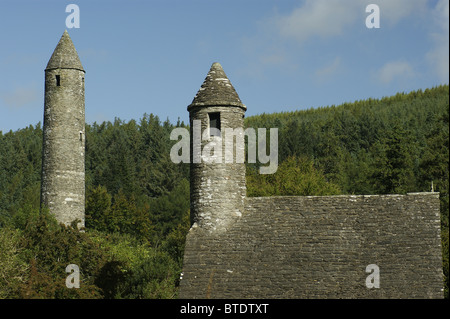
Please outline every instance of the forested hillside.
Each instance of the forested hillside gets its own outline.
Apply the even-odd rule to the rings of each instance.
[[[140,120],[105,122],[86,126],[86,231],[81,233],[69,227],[61,227],[46,213],[39,214],[40,178],[42,143],[42,128],[40,123],[20,130],[0,133],[0,298],[175,298],[182,264],[184,239],[189,227],[189,164],[173,164],[168,153],[175,142],[168,139],[172,129],[185,124],[162,122],[157,116],[145,114]],[[379,99],[371,99],[340,105],[302,111],[258,115],[246,118],[245,127],[279,127],[279,168],[274,175],[261,175],[257,173],[258,164],[247,164],[247,196],[354,194],[404,193],[434,190],[440,192],[444,259],[444,273],[448,287],[448,224],[449,198],[448,194],[449,130],[449,87],[447,85]],[[82,280],[80,289],[65,288],[65,267],[69,264],[79,264]]]

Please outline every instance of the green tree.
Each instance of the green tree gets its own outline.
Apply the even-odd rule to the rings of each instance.
[[[188,210],[190,205],[189,196],[189,182],[183,178],[179,183],[169,194],[162,196],[151,201],[150,206],[152,223],[155,227],[155,234],[158,238],[162,238],[168,235],[169,232],[182,222],[183,218]]]
[[[276,173],[272,174],[262,175],[251,169],[247,169],[247,196],[278,196],[311,195],[328,195],[339,194],[340,190],[335,184],[328,182],[324,176],[319,170],[315,169],[312,160],[304,158],[290,157],[280,164]]]
[[[449,275],[449,107],[447,99],[447,105],[446,112],[441,115],[427,134],[425,150],[421,159],[420,168],[420,178],[424,190],[429,190],[430,182],[433,182],[434,190],[440,193],[441,231],[442,245],[445,295],[448,299]]]
[[[135,214],[137,208],[135,203],[134,198],[127,198],[122,189],[119,189],[119,191],[114,197],[113,204],[111,208],[111,217],[109,221],[109,232],[131,233],[132,231],[133,217]]]
[[[85,218],[85,222],[86,228],[91,229],[95,229],[101,231],[106,231],[110,229],[111,217],[111,209],[112,197],[107,191],[106,187],[100,185],[96,187],[90,187],[87,191],[86,201]]]
[[[376,192],[385,194],[392,193],[405,193],[409,191],[414,191],[415,184],[414,165],[415,160],[414,155],[414,141],[410,138],[411,134],[399,125],[395,125],[392,129],[388,129],[383,136],[375,146],[375,159],[373,165],[372,181],[376,186]]]
[[[184,253],[186,238],[191,226],[190,217],[190,212],[191,211],[187,210],[182,218],[181,222],[173,229],[170,232],[167,236],[162,246],[163,250],[169,254],[171,258],[179,263],[180,269],[182,266],[182,264]]]
[[[20,298],[20,287],[26,280],[28,276],[29,266],[23,259],[21,255],[23,248],[20,242],[21,234],[18,230],[7,228],[2,228],[0,232],[0,299],[11,298]]]
[[[162,251],[155,250],[150,256],[146,258],[139,264],[132,268],[130,272],[127,276],[123,284],[120,288],[121,293],[120,298],[142,299],[171,299],[176,297],[177,291],[177,286],[180,270],[177,263],[166,253]]]
[[[79,231],[75,224],[71,226],[58,225],[55,219],[47,213],[43,212],[39,217],[30,220],[23,234],[24,257],[30,261],[30,274],[21,289],[21,297],[26,298],[99,298],[103,295],[101,289],[94,284],[94,280],[106,261],[105,255],[97,244],[91,241],[87,234]],[[69,264],[79,265],[81,281],[79,289],[68,289],[64,283],[68,274],[64,271]]]

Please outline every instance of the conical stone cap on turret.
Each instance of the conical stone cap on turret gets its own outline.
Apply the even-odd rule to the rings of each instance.
[[[65,69],[76,69],[84,71],[83,67],[81,63],[74,45],[66,29],[65,30],[50,59],[47,65],[46,70],[56,69],[60,68]]]
[[[212,65],[201,87],[191,103],[188,107],[188,112],[191,107],[200,106],[234,106],[243,108],[245,111],[246,107],[241,101],[236,91],[230,81],[227,77],[220,63],[215,62]]]

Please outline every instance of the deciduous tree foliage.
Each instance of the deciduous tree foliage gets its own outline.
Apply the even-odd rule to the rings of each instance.
[[[179,274],[181,270],[185,236],[189,228],[189,164],[173,164],[170,159],[170,148],[177,142],[169,139],[172,128],[186,126],[181,122],[172,125],[169,121],[161,122],[158,116],[145,114],[140,120],[123,121],[117,118],[112,122],[86,124],[86,231],[81,233],[58,224],[49,216],[39,212],[42,145],[42,129],[40,124],[15,131],[0,132],[0,260],[0,298],[176,298]],[[447,85],[378,99],[371,99],[301,111],[257,115],[245,119],[245,127],[279,129],[279,169],[274,175],[258,175],[259,163],[247,165],[247,196],[401,193],[430,191],[432,187],[441,194],[442,240],[446,293],[448,297],[448,221],[449,201],[448,188],[449,170],[449,87]],[[65,285],[65,267],[72,263],[80,265],[82,283],[80,289],[68,289]]]

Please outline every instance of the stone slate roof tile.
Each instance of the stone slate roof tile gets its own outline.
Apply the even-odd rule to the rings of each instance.
[[[365,195],[250,197],[246,198],[245,213],[226,232],[216,233],[195,226],[189,231],[186,242],[182,278],[180,282],[179,298],[246,299],[258,299],[370,298],[443,298],[443,281],[440,233],[439,193],[411,193],[406,195]],[[380,289],[367,287],[368,265],[377,265],[380,270]]]
[[[241,101],[236,91],[224,71],[220,63],[216,62],[212,64],[212,65],[201,87],[191,103],[188,107],[188,111],[191,107],[198,106],[235,106],[243,108],[245,111],[246,107]]]
[[[84,71],[83,67],[80,60],[74,45],[66,29],[65,30],[50,59],[47,65],[46,70],[62,68],[69,69],[76,69]]]

